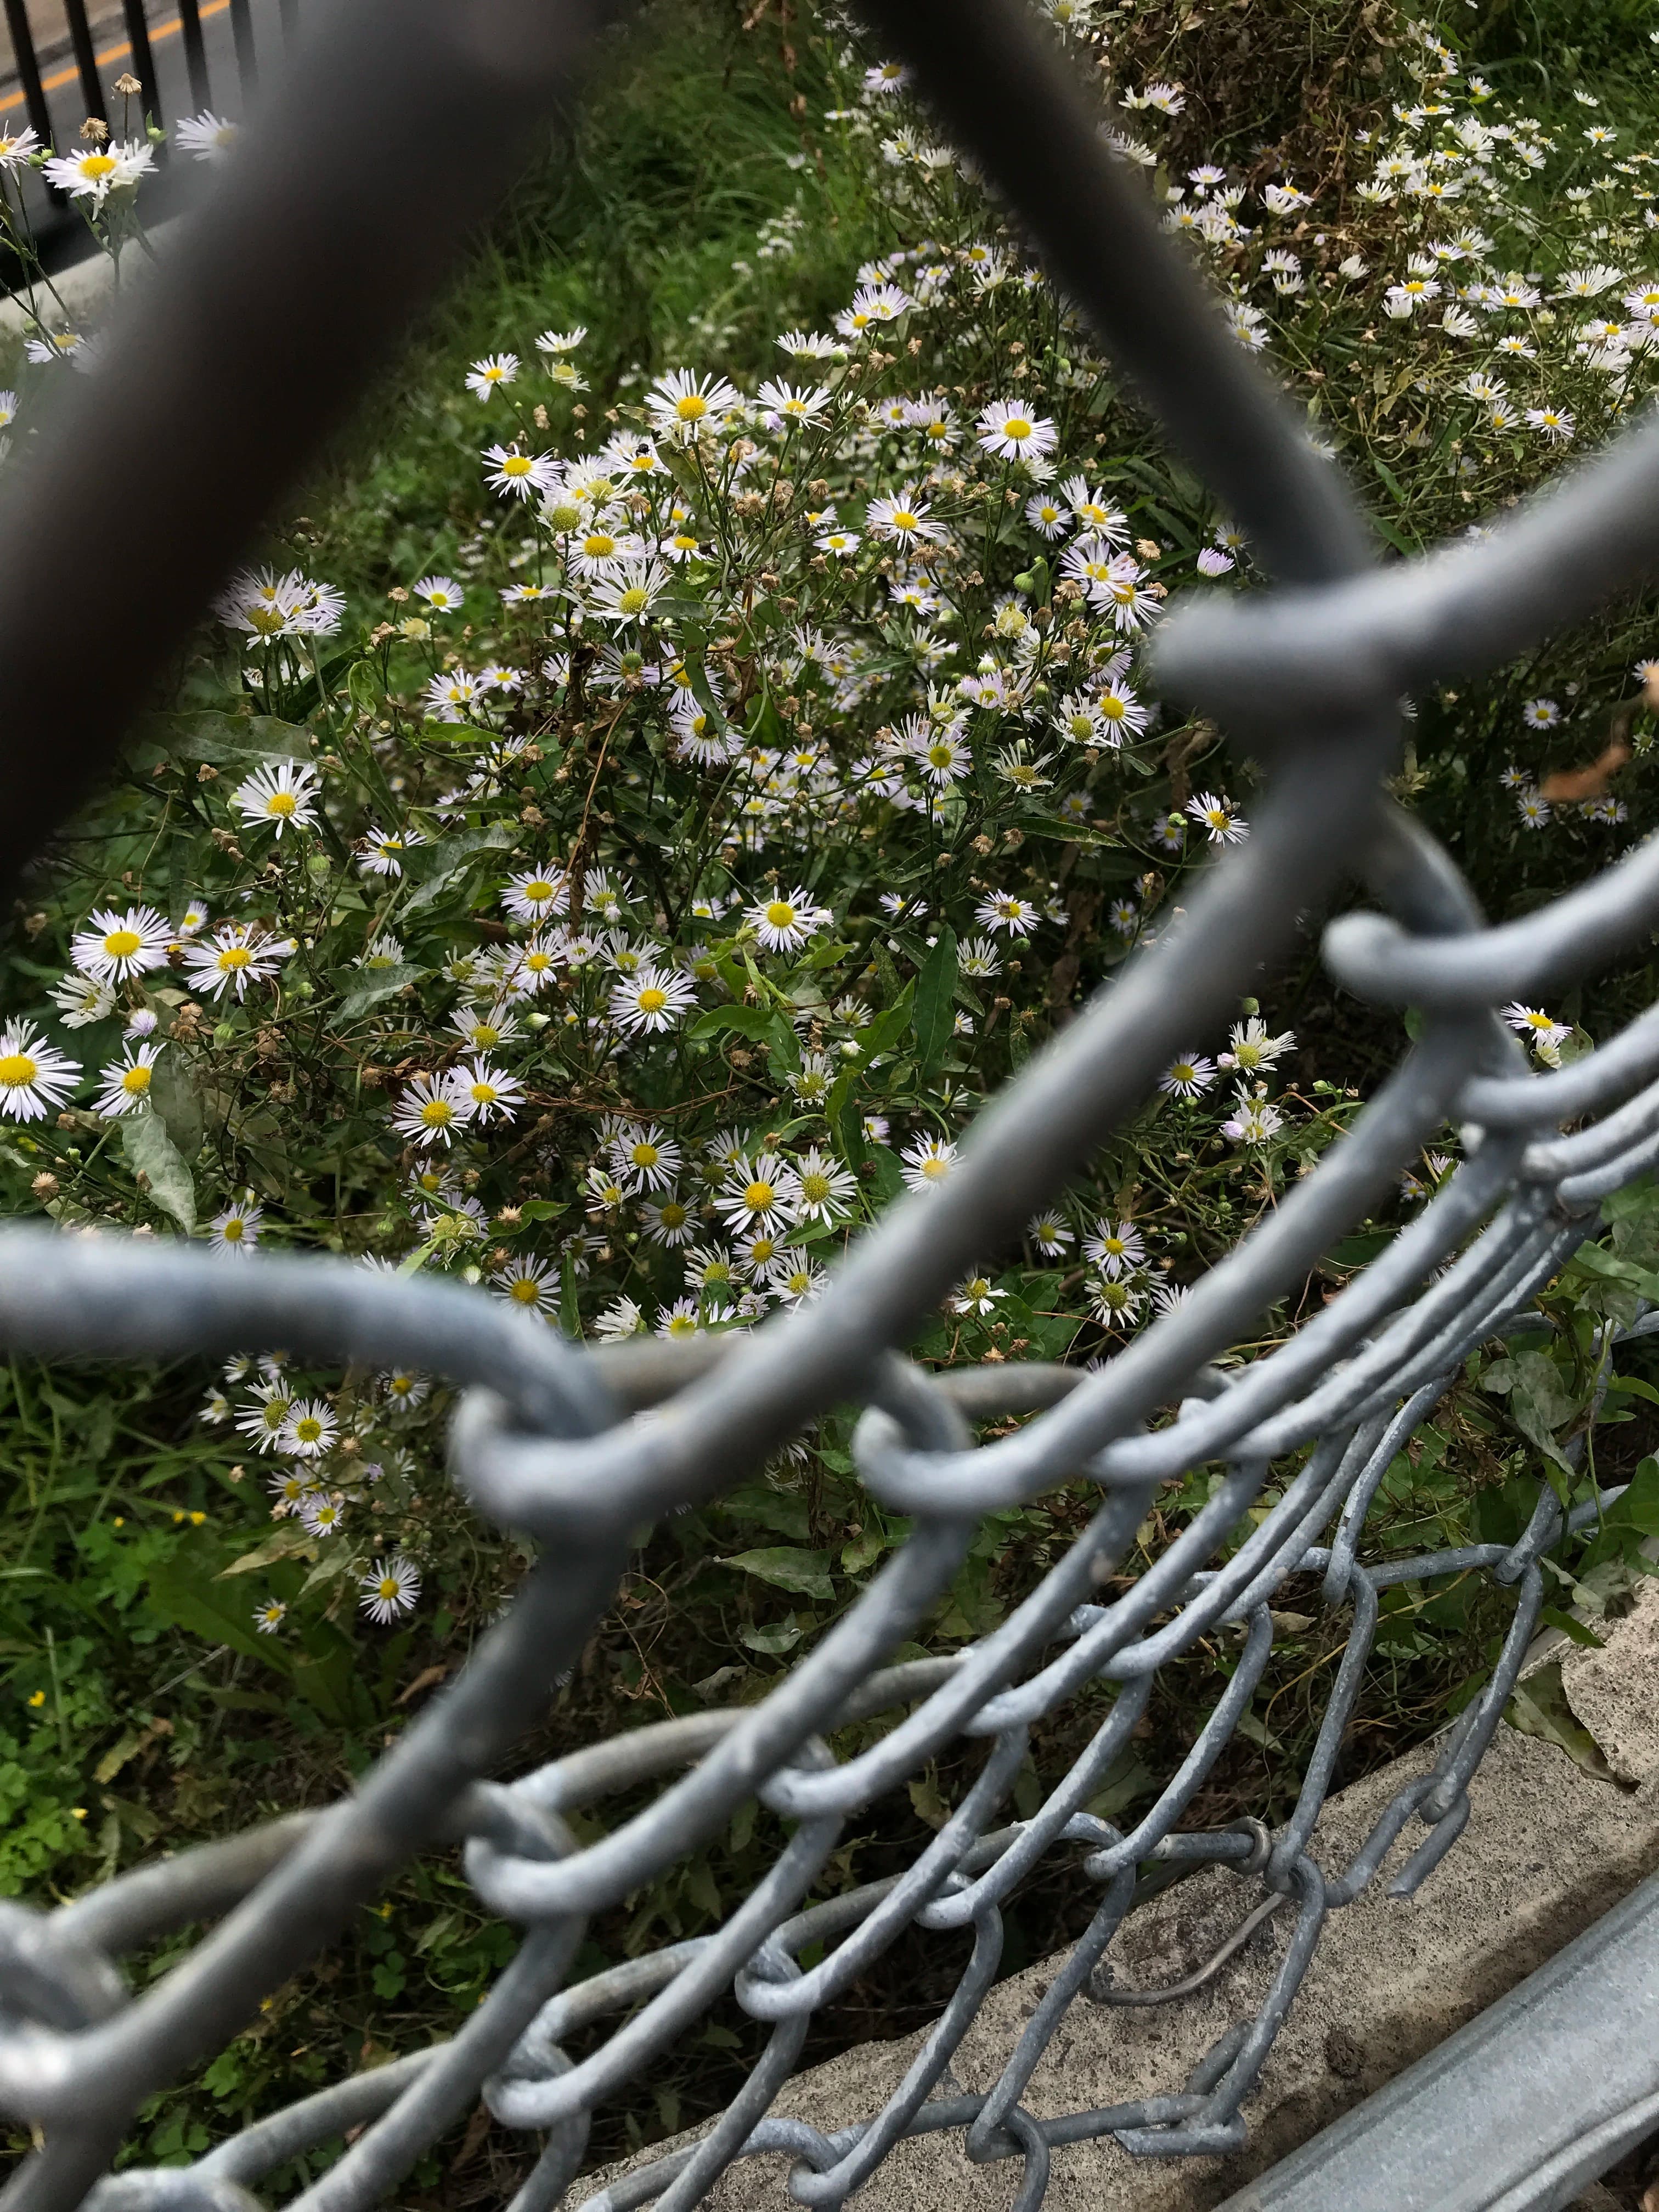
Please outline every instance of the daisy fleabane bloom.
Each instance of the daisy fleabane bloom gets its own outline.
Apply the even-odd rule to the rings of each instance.
[[[462,1107],[465,1119],[486,1124],[495,1120],[512,1121],[525,1096],[522,1082],[493,1066],[482,1055],[458,1066],[449,1077],[449,1094]]]
[[[395,1133],[421,1146],[449,1145],[457,1131],[471,1118],[469,1107],[458,1099],[447,1077],[426,1073],[416,1076],[409,1085],[392,1115],[392,1126]]]
[[[42,1120],[49,1109],[58,1108],[82,1079],[82,1065],[43,1041],[34,1024],[24,1018],[9,1024],[0,1030],[0,1117],[22,1121]]]
[[[215,1251],[240,1255],[251,1252],[259,1242],[264,1210],[249,1199],[230,1204],[214,1218],[210,1226],[210,1240]]]
[[[873,537],[902,545],[943,542],[945,534],[941,526],[929,520],[929,505],[920,497],[917,487],[909,484],[894,495],[880,496],[870,501],[866,513],[866,526]]]
[[[609,1017],[617,1026],[631,1034],[657,1033],[671,1029],[696,1000],[693,987],[685,976],[648,963],[612,989],[609,1003]]]
[[[1221,845],[1242,842],[1248,834],[1249,823],[1236,810],[1231,800],[1207,791],[1188,800],[1185,810],[1192,818],[1206,825],[1212,845]]]
[[[65,1028],[78,1028],[102,1021],[114,1010],[115,996],[108,984],[95,977],[71,971],[52,987],[51,995]]]
[[[273,826],[279,839],[287,827],[313,827],[316,820],[315,799],[322,786],[317,772],[307,764],[285,760],[266,763],[247,778],[232,794],[232,803],[250,826],[266,824]]]
[[[411,586],[413,594],[436,612],[457,612],[464,604],[464,589],[454,579],[438,574],[432,574],[421,578]]]
[[[518,356],[511,352],[486,356],[472,363],[465,379],[465,387],[475,394],[481,402],[487,403],[495,390],[514,382],[518,375],[520,364]]]
[[[754,930],[764,948],[769,951],[791,952],[798,950],[834,919],[830,909],[815,905],[806,890],[798,886],[787,896],[779,894],[768,900],[760,900],[744,909],[744,919]]]
[[[549,356],[562,356],[578,349],[587,336],[587,325],[579,325],[568,331],[544,331],[536,340],[538,349]]]
[[[416,1567],[402,1554],[376,1561],[360,1582],[361,1607],[376,1624],[387,1625],[413,1610],[419,1599],[421,1579]]]
[[[918,1138],[902,1150],[900,1156],[902,1176],[907,1187],[914,1192],[922,1192],[939,1187],[953,1171],[957,1158],[957,1146],[948,1140],[929,1138]]]
[[[326,1454],[337,1433],[337,1418],[325,1401],[319,1399],[296,1399],[291,1405],[276,1437],[276,1449],[288,1456],[316,1459]]]
[[[109,141],[48,159],[43,165],[46,181],[74,198],[88,198],[100,205],[113,190],[133,185],[154,167],[154,149],[141,142]]]
[[[701,431],[720,418],[743,406],[742,395],[723,377],[699,377],[691,370],[683,368],[666,373],[647,394],[645,404],[654,432],[684,444],[694,441]]]
[[[798,1218],[799,1204],[799,1178],[787,1163],[776,1156],[763,1152],[753,1158],[733,1161],[727,1181],[715,1203],[732,1231],[740,1234],[763,1231],[775,1233]]]
[[[560,1289],[559,1275],[550,1261],[525,1254],[509,1261],[496,1275],[489,1286],[495,1296],[507,1303],[533,1313],[544,1312],[557,1304]]]
[[[1504,1022],[1528,1042],[1539,1059],[1549,1066],[1559,1065],[1559,1048],[1571,1035],[1570,1027],[1553,1019],[1545,1011],[1515,1001],[1503,1008]]]
[[[194,116],[182,119],[174,128],[175,143],[180,151],[188,152],[197,161],[215,162],[225,158],[238,136],[238,125],[205,109]]]
[[[249,983],[265,982],[277,972],[287,949],[281,942],[261,936],[258,924],[222,923],[209,939],[186,946],[182,963],[191,988],[216,998],[231,988],[240,1001]]]
[[[1195,1098],[1212,1085],[1216,1077],[1216,1063],[1194,1053],[1181,1054],[1170,1063],[1159,1080],[1158,1088],[1167,1095],[1190,1100]]]
[[[94,1111],[106,1117],[118,1117],[142,1109],[147,1105],[157,1057],[163,1047],[146,1042],[128,1048],[123,1057],[105,1066],[100,1072],[100,1090],[94,1102]]]
[[[258,1632],[264,1634],[276,1633],[286,1615],[287,1605],[283,1601],[273,1597],[266,1600],[255,1609],[252,1618]]]
[[[112,909],[94,909],[87,929],[76,933],[71,939],[70,957],[76,969],[108,986],[166,965],[171,933],[162,916],[151,906],[131,906],[123,913]]]
[[[489,465],[485,482],[501,496],[526,500],[552,489],[557,480],[557,465],[550,454],[530,454],[497,444],[486,449],[483,457]]]
[[[1054,450],[1058,441],[1057,426],[1052,419],[1036,416],[1021,402],[998,401],[988,405],[978,417],[977,428],[979,446],[995,458],[1009,460],[1041,459]]]

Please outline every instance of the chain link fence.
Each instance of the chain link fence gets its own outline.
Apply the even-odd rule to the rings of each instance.
[[[1156,647],[1164,696],[1214,712],[1271,771],[1250,841],[1218,863],[1185,915],[981,1115],[946,1185],[897,1207],[856,1246],[819,1303],[738,1340],[585,1349],[460,1287],[276,1257],[229,1270],[197,1250],[8,1230],[0,1236],[0,1344],[30,1356],[156,1358],[258,1351],[435,1370],[465,1387],[451,1441],[455,1485],[477,1511],[538,1541],[540,1559],[508,1613],[349,1800],[124,1875],[51,1912],[0,1905],[0,2106],[38,2133],[3,2197],[7,2212],[228,2212],[296,2153],[350,2132],[343,2154],[294,2203],[307,2212],[354,2212],[384,2197],[481,2094],[500,2123],[545,2138],[514,2212],[545,2212],[572,2189],[599,2101],[617,2098],[728,1993],[771,2033],[743,2087],[702,2137],[611,2185],[607,2212],[685,2212],[736,2159],[783,2153],[795,2202],[837,2205],[908,2135],[957,2132],[975,2160],[1006,2162],[1017,2212],[1041,2204],[1054,2148],[1109,2134],[1133,2154],[1170,2159],[1237,2148],[1246,2099],[1326,1929],[1408,1838],[1389,1893],[1409,1897],[1450,1849],[1540,1612],[1542,1557],[1614,1493],[1564,1510],[1547,1480],[1521,1540],[1364,1564],[1366,1517],[1387,1469],[1475,1347],[1521,1325],[1534,1293],[1595,1227],[1602,1199],[1659,1161],[1659,1010],[1568,1069],[1534,1075],[1496,1009],[1573,981],[1645,937],[1659,908],[1659,842],[1524,921],[1488,928],[1445,854],[1383,797],[1405,692],[1490,665],[1630,581],[1659,547],[1659,426],[1649,423],[1480,541],[1381,569],[1341,481],[1231,339],[1017,0],[870,0],[886,50],[897,51],[1279,579],[1269,595],[1175,608]],[[1423,1013],[1421,1036],[1343,1141],[1179,1304],[1095,1371],[1015,1364],[934,1374],[902,1349],[970,1261],[1018,1233],[1190,1042],[1214,1027],[1342,873],[1377,902],[1328,927],[1327,964],[1352,992]],[[853,1607],[760,1705],[647,1726],[500,1784],[490,1780],[605,1613],[640,1525],[714,1494],[832,1405],[852,1401],[862,1481],[914,1530]],[[318,43],[257,143],[9,500],[2,545],[44,513],[54,468],[76,474],[101,440],[148,426],[211,527],[170,583],[100,575],[118,652],[76,647],[77,771],[201,602],[201,585],[328,428],[315,421],[234,484],[204,487],[227,419],[193,362],[160,364],[265,224],[274,179],[345,161],[333,132],[386,101],[375,9],[356,9]],[[107,2172],[137,2108],[237,2034],[413,1853],[459,1846],[477,1897],[524,1932],[515,1958],[454,2036],[276,2112],[182,2168]],[[1389,1586],[1474,1574],[1514,1593],[1509,1629],[1490,1678],[1346,1866],[1321,1865],[1310,1846]],[[522,112],[438,234],[372,276],[334,387],[353,386],[577,64],[588,28],[577,9],[482,0],[465,27],[425,0],[399,12],[416,121],[441,100],[461,139],[512,75]],[[1178,2002],[1277,1911],[1294,1923],[1265,2002],[1161,2095],[1038,2119],[1021,2098],[1071,2004]],[[961,1981],[891,2099],[830,2135],[774,2113],[816,2013],[910,1930],[972,1932]],[[1281,1828],[1182,1825],[1268,1662],[1275,1592],[1312,1572],[1347,1642],[1294,1812]],[[586,1924],[717,1833],[757,1797],[787,1834],[771,1869],[718,1930],[569,1983]],[[984,1515],[1082,1479],[1099,1493],[1094,1520],[1006,1624],[965,1652],[888,1666],[951,1583]],[[988,2093],[935,2094],[999,1966],[1004,1900],[1042,1859],[1066,1850],[1100,1900]],[[1207,1969],[1163,1993],[1116,1989],[1103,1960],[1147,1863],[1221,1865],[1240,1878],[1240,1928]],[[1230,1682],[1146,1814],[1125,1832],[1083,1809],[1129,1741],[1162,1666],[1226,1629],[1240,1640]],[[1467,1159],[1392,1245],[1271,1353],[1224,1370],[1213,1364],[1378,1201],[1448,1120],[1462,1125]],[[807,1905],[825,1862],[869,1808],[951,1746],[978,1741],[983,1761],[960,1804],[902,1874]],[[0,651],[23,672],[62,665],[88,590],[42,602],[59,550],[49,533],[31,574],[0,553]],[[1116,1690],[1105,1723],[1029,1818],[1006,1817],[1033,1726],[1099,1682]],[[1219,1464],[1212,1498],[1124,1595],[1097,1601],[1163,1484]],[[61,751],[23,776],[9,836],[26,852],[76,795]],[[204,1922],[211,1931],[139,1996],[122,1979],[121,1955]],[[650,1783],[646,1806],[584,1846],[569,1816]],[[320,236],[308,185],[285,209],[284,269]],[[893,1717],[873,1747],[839,1761],[826,1741],[850,1722]],[[1276,1502],[1227,1549],[1271,1480]],[[563,2046],[615,2021],[578,2063]],[[161,465],[137,441],[127,477]],[[975,1423],[1024,1423],[975,1444]]]

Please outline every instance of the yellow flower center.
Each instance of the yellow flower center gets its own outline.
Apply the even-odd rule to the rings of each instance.
[[[1108,695],[1098,702],[1099,712],[1107,720],[1115,721],[1122,719],[1126,710],[1125,702],[1115,696]]]
[[[769,1209],[775,1200],[775,1187],[768,1181],[757,1179],[748,1182],[744,1194],[744,1203],[753,1212],[761,1212]]]
[[[114,157],[103,154],[94,154],[82,156],[79,164],[81,173],[85,177],[94,180],[99,180],[113,172],[118,165]]]
[[[37,1061],[26,1053],[16,1052],[0,1058],[0,1085],[9,1089],[27,1087],[34,1081],[39,1072]]]
[[[681,421],[690,422],[698,421],[709,412],[708,403],[700,394],[688,393],[676,402],[675,413]]]
[[[673,1316],[668,1323],[667,1334],[672,1338],[687,1338],[697,1333],[698,1324],[693,1316],[684,1315]]]
[[[132,929],[124,927],[111,932],[104,939],[104,950],[110,957],[118,959],[129,958],[141,949],[143,941],[141,935]]]
[[[526,1305],[539,1303],[539,1285],[530,1277],[520,1277],[510,1286],[509,1296],[514,1301]]]
[[[453,1119],[454,1109],[448,1099],[433,1098],[423,1103],[420,1110],[420,1121],[428,1128],[441,1128],[448,1126]]]
[[[243,1240],[246,1231],[246,1224],[241,1218],[233,1216],[224,1223],[220,1233],[223,1242],[234,1243]]]
[[[891,527],[899,532],[913,531],[917,526],[918,519],[915,513],[909,510],[900,509],[895,511],[890,517]]]
[[[635,615],[644,611],[648,603],[648,594],[643,587],[635,586],[624,590],[619,596],[617,603],[619,612],[628,615]]]
[[[481,1023],[475,1025],[471,1031],[471,1040],[475,1047],[481,1049],[491,1048],[501,1042],[501,1032],[494,1026],[487,1023]]]
[[[667,1006],[667,993],[662,989],[655,987],[647,987],[639,991],[637,1002],[641,1012],[647,1014],[660,1013]]]
[[[930,766],[939,769],[945,769],[953,765],[955,756],[951,747],[943,743],[937,743],[927,750],[927,758]]]
[[[659,1164],[660,1154],[658,1147],[649,1143],[641,1142],[631,1148],[630,1158],[634,1165],[638,1169],[649,1170]]]
[[[473,1083],[470,1087],[470,1094],[475,1103],[480,1105],[494,1104],[499,1096],[497,1086],[487,1081],[480,1080]]]
[[[521,455],[507,455],[501,464],[501,473],[510,477],[521,477],[529,474],[532,464],[528,457]]]
[[[267,802],[266,811],[270,816],[290,818],[296,812],[296,800],[294,793],[284,789],[272,793]]]
[[[931,1156],[921,1163],[921,1173],[930,1180],[941,1178],[949,1172],[949,1162],[938,1156]]]
[[[551,956],[544,951],[538,951],[528,953],[526,957],[524,964],[527,971],[534,975],[539,975],[547,971],[553,965]]]
[[[297,1439],[302,1442],[315,1442],[321,1437],[322,1425],[315,1416],[306,1416],[298,1420],[295,1425],[295,1435]]]
[[[672,1231],[684,1225],[688,1217],[687,1209],[677,1201],[670,1201],[662,1206],[659,1218],[663,1226]]]
[[[143,1097],[150,1086],[153,1071],[149,1066],[139,1064],[125,1070],[121,1078],[120,1087],[128,1096]]]
[[[830,1197],[831,1191],[830,1178],[821,1172],[809,1171],[801,1176],[801,1188],[804,1198],[810,1203],[815,1204],[823,1202]]]
[[[216,964],[222,972],[232,972],[245,969],[251,964],[251,952],[246,947],[238,945],[223,948],[218,954]]]
[[[795,909],[789,902],[775,901],[769,903],[765,910],[765,919],[770,927],[780,930],[787,929],[794,925],[796,918]]]
[[[617,540],[604,532],[594,532],[584,539],[583,552],[592,558],[608,558],[617,550]]]
[[[1005,435],[1015,441],[1024,441],[1033,434],[1033,426],[1029,419],[1018,417],[1008,419],[1004,427]]]
[[[378,1595],[382,1601],[395,1601],[401,1595],[401,1585],[395,1577],[388,1576],[381,1577],[376,1586]]]

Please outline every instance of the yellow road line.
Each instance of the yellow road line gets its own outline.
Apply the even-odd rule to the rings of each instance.
[[[61,69],[42,80],[42,91],[51,93],[78,81],[79,69],[71,65]],[[96,52],[95,60],[100,68],[131,56],[131,43],[124,40]],[[166,24],[153,28],[149,33],[152,46],[182,33],[182,20],[176,17]],[[204,21],[226,11],[231,0],[204,0],[199,9],[199,18]],[[0,97],[0,114],[26,105],[26,94],[21,89]]]

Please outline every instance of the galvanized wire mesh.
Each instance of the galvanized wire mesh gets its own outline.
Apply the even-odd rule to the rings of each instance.
[[[1231,343],[1012,0],[883,0],[870,10],[992,178],[1282,580],[1266,598],[1175,610],[1156,649],[1164,692],[1215,712],[1274,772],[1249,843],[1219,863],[1184,916],[981,1115],[948,1185],[897,1208],[856,1248],[820,1302],[736,1342],[585,1350],[460,1288],[273,1257],[229,1271],[193,1251],[9,1231],[0,1239],[0,1343],[30,1354],[156,1358],[248,1349],[437,1370],[465,1387],[452,1441],[454,1480],[478,1512],[538,1540],[541,1562],[472,1661],[346,1802],[123,1876],[52,1912],[0,1906],[0,2106],[41,2133],[3,2197],[8,2208],[230,2207],[298,2151],[353,2130],[349,2149],[296,2203],[337,2212],[376,2202],[482,2094],[500,2121],[546,2138],[516,2212],[542,2212],[570,2190],[597,2103],[617,2097],[726,1993],[772,2031],[743,2088],[702,2139],[611,2186],[608,2208],[694,2205],[736,2158],[784,2152],[797,2202],[837,2204],[908,2134],[963,2130],[970,2157],[1007,2162],[1019,2212],[1041,2203],[1054,2147],[1109,2134],[1134,2153],[1167,2158],[1237,2148],[1246,2100],[1322,1932],[1408,1831],[1422,1832],[1389,1887],[1409,1896],[1450,1848],[1540,1613],[1541,1555],[1601,1501],[1565,1515],[1547,1480],[1521,1539],[1364,1565],[1365,1518],[1389,1465],[1473,1349],[1512,1326],[1616,1189],[1659,1159],[1659,1010],[1569,1069],[1533,1075],[1495,1009],[1577,977],[1645,934],[1659,908],[1659,842],[1523,921],[1487,928],[1444,853],[1381,796],[1405,690],[1491,665],[1629,580],[1659,546],[1659,426],[1647,425],[1483,542],[1378,570],[1342,485]],[[1346,870],[1386,908],[1334,923],[1326,961],[1350,990],[1424,1012],[1422,1037],[1349,1133],[1189,1297],[1093,1372],[1027,1365],[926,1373],[902,1349],[969,1261],[1018,1232]],[[490,1780],[606,1609],[635,1530],[678,1505],[710,1497],[832,1404],[863,1403],[854,1451],[864,1483],[914,1531],[848,1614],[759,1705],[676,1720],[599,1743],[501,1785]],[[515,1959],[455,2036],[273,2113],[186,2166],[103,2178],[139,2103],[226,2042],[413,1853],[459,1844],[478,1897],[526,1931]],[[1020,2100],[1066,2008],[1090,1987],[1147,1861],[1211,1862],[1258,1878],[1295,1922],[1266,2000],[1162,2095],[1039,2120]],[[1311,1843],[1389,1586],[1476,1572],[1516,1594],[1492,1677],[1346,1867],[1321,1865]],[[971,1929],[973,1954],[943,2014],[889,2103],[830,2135],[773,2112],[817,2011],[909,1930]],[[1274,1592],[1311,1571],[1347,1644],[1294,1813],[1279,1832],[1182,1825],[1268,1662]],[[1100,1901],[988,2094],[934,2095],[998,1966],[1003,1901],[1041,1859],[1076,1848]],[[702,1844],[755,1797],[788,1825],[772,1868],[718,1931],[568,1984],[585,1923]],[[1080,1479],[1099,1492],[1092,1523],[1004,1626],[964,1653],[887,1667],[952,1579],[983,1515]],[[175,278],[161,278],[88,407],[189,428],[210,455],[188,368],[154,391],[143,384],[270,184],[254,158]],[[1158,1669],[1230,1623],[1243,1639],[1229,1685],[1144,1818],[1126,1832],[1083,1810],[1145,1711]],[[1272,1353],[1223,1372],[1212,1364],[1378,1200],[1448,1119],[1464,1126],[1466,1161],[1395,1243]],[[849,1823],[961,1741],[983,1741],[978,1779],[908,1869],[815,1906],[804,1903]],[[458,112],[485,100],[514,37],[551,41],[544,89],[560,81],[574,36],[503,1],[477,10],[496,42],[471,76],[417,8],[414,44]],[[1034,1724],[1097,1682],[1117,1686],[1109,1717],[1032,1815],[1009,1823],[1003,1810]],[[323,47],[273,125],[294,165],[368,84],[359,10],[346,49]],[[1225,1479],[1152,1568],[1109,1605],[1095,1601],[1163,1483],[1218,1462]],[[114,1961],[161,1936],[216,1922],[183,1960],[135,1998]],[[660,1779],[646,1808],[582,1846],[569,1814]],[[135,678],[106,656],[85,668],[76,713],[88,728]],[[901,1715],[872,1748],[838,1762],[825,1741],[848,1721]],[[62,811],[70,795],[37,765],[21,827]],[[0,647],[43,601],[22,589],[0,599]],[[1272,1477],[1283,1487],[1241,1546],[1226,1549]],[[386,296],[407,301],[431,276],[415,256]],[[610,2019],[620,2023],[576,2063],[562,2045]],[[975,1445],[973,1423],[1014,1415],[1026,1424]],[[222,539],[246,525],[226,495]]]

